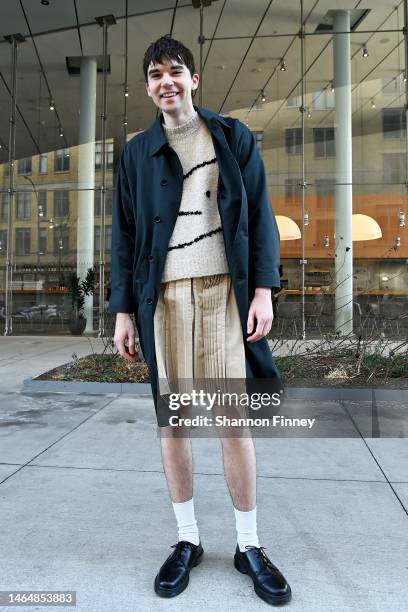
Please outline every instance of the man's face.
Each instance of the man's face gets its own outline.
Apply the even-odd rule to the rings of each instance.
[[[146,89],[148,94],[152,99],[155,105],[164,112],[176,116],[191,109],[192,105],[192,92],[197,88],[199,80],[199,75],[195,73],[192,77],[187,67],[176,60],[172,60],[162,63],[150,64],[148,71],[148,81],[146,84]]]

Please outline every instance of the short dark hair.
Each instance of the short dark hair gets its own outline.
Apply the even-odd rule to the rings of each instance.
[[[195,73],[195,67],[194,58],[192,52],[180,42],[168,36],[163,36],[151,44],[146,51],[143,60],[143,70],[146,83],[148,80],[148,69],[150,64],[162,63],[163,59],[169,61],[174,60],[179,61],[186,66],[192,77]]]

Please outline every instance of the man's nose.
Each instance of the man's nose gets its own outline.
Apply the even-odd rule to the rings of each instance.
[[[162,76],[161,83],[163,85],[170,85],[173,83],[173,79],[172,78],[168,73],[164,73]]]

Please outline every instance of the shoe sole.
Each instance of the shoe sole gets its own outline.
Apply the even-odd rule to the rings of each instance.
[[[184,582],[180,584],[174,589],[167,589],[159,586],[158,581],[158,575],[156,576],[154,584],[154,589],[157,594],[162,597],[169,598],[174,597],[178,595],[186,589],[189,583],[189,573],[188,573]],[[190,570],[194,567],[200,564],[202,560],[204,551],[202,550],[196,559],[192,566]]]
[[[275,605],[284,604],[290,601],[292,596],[291,589],[285,594],[280,596],[277,595],[275,596],[265,592],[256,585],[252,577],[239,563],[235,557],[234,559],[234,565],[237,570],[242,574],[246,574],[250,577],[253,582],[255,593],[262,599],[267,603]]]

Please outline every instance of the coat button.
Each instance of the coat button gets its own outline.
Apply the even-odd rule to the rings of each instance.
[[[160,184],[162,186],[167,186],[168,182],[166,179],[161,179]]]
[[[154,256],[150,255],[148,257],[148,261],[150,262],[154,261]]]
[[[147,304],[149,304],[149,305],[153,303],[152,297],[151,299],[150,297],[146,299]]]
[[[154,218],[154,222],[156,223],[160,223],[161,221],[161,217],[159,216],[155,216]]]

